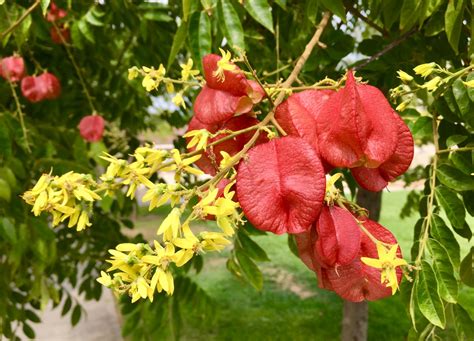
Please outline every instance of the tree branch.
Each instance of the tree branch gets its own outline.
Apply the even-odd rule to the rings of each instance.
[[[362,63],[354,67],[353,70],[356,71],[364,67],[370,63],[376,60],[400,44],[407,39],[417,31],[416,27],[415,27],[399,37],[393,41],[381,50]]]
[[[35,3],[32,4],[10,27],[0,34],[0,39],[2,39],[7,35],[17,28],[31,13],[40,3],[40,0],[36,0]]]
[[[346,4],[346,9],[353,15],[364,22],[369,26],[373,28],[379,32],[385,37],[389,37],[389,32],[384,28],[378,25],[365,16],[356,8],[351,6],[351,4]]]

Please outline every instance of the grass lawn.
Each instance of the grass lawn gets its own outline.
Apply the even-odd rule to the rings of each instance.
[[[190,340],[339,340],[340,334],[343,301],[332,292],[318,289],[314,274],[296,257],[288,249],[286,236],[269,235],[252,237],[267,253],[272,262],[259,264],[264,274],[264,289],[259,292],[235,279],[227,270],[225,264],[227,253],[205,255],[206,261],[203,271],[194,278],[214,299],[219,308],[213,323],[203,324],[199,317],[185,315],[185,327],[182,339]],[[390,298],[369,303],[369,340],[404,340],[410,324],[398,294]],[[390,229],[396,236],[406,256],[409,255],[416,216],[402,220],[398,217],[405,200],[406,192],[400,192],[384,193],[380,223]],[[474,289],[461,292],[461,301],[469,303],[468,310],[474,317]],[[462,242],[462,255],[466,254],[469,244]],[[149,222],[138,224],[141,230],[150,226]],[[155,219],[153,230],[158,225]],[[469,223],[474,223],[472,218]]]

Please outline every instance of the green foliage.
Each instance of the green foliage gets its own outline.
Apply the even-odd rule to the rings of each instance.
[[[322,40],[327,48],[315,50],[298,78],[308,85],[327,76],[337,78],[346,67],[359,68],[357,75],[386,91],[400,83],[395,74],[398,69],[409,70],[421,63],[433,61],[454,72],[469,63],[473,49],[472,3],[465,0],[344,1],[312,0],[248,0],[242,4],[235,0],[170,1],[167,5],[142,1],[110,1],[103,5],[90,1],[57,1],[58,6],[68,9],[66,21],[71,30],[72,42],[67,49],[52,42],[49,33],[51,25],[42,18],[50,2],[42,0],[39,7],[11,32],[2,37],[2,56],[16,52],[25,57],[28,74],[41,73],[45,68],[57,75],[63,84],[62,96],[58,100],[32,104],[20,99],[28,135],[26,140],[8,82],[0,81],[0,252],[4,255],[0,267],[0,300],[1,332],[10,338],[18,323],[27,337],[34,337],[30,324],[39,321],[36,312],[50,300],[71,318],[72,325],[81,319],[82,309],[63,288],[67,282],[82,292],[87,299],[99,299],[102,288],[95,280],[103,266],[106,250],[127,239],[120,230],[131,225],[127,219],[133,208],[121,195],[102,202],[95,215],[90,229],[80,234],[72,233],[64,226],[52,231],[46,217],[32,217],[18,197],[44,172],[64,173],[71,170],[94,174],[102,166],[97,156],[100,150],[126,155],[140,143],[137,136],[147,129],[154,129],[163,120],[178,128],[184,126],[192,114],[190,110],[159,109],[159,116],[151,116],[147,109],[153,102],[140,86],[128,81],[126,76],[128,67],[167,65],[171,75],[179,73],[178,64],[191,56],[197,64],[204,54],[217,51],[219,47],[245,49],[248,57],[265,81],[273,84],[287,75],[313,33],[322,11],[329,10],[337,17],[325,31]],[[408,110],[403,113],[418,143],[434,141],[443,149],[466,149],[440,152],[435,176],[435,188],[426,180],[425,193],[413,192],[403,213],[407,217],[418,208],[422,219],[415,228],[414,261],[419,253],[424,221],[430,221],[420,271],[415,273],[415,286],[407,286],[408,305],[417,324],[409,337],[418,337],[434,330],[429,322],[438,327],[453,324],[459,338],[472,339],[472,317],[464,310],[460,292],[464,285],[473,286],[473,250],[462,256],[454,233],[465,239],[471,239],[472,229],[466,221],[466,213],[474,216],[474,188],[472,148],[474,144],[474,91],[462,82],[474,79],[473,71],[464,79],[455,78],[434,96],[424,91],[417,94],[426,111]],[[181,313],[195,302],[197,311],[204,311],[211,305],[205,292],[183,274],[177,282],[175,297],[156,296],[153,304],[121,305],[125,316],[124,335],[132,333],[134,339],[153,338],[159,329],[170,327],[167,335],[177,339],[183,322]],[[267,253],[251,238],[258,233],[247,225],[237,236],[226,266],[233,274],[260,290],[265,282],[257,263],[268,261]],[[91,145],[82,141],[77,130],[79,120],[93,111],[85,92],[90,94],[94,108],[109,122],[103,145]],[[0,33],[4,31],[30,7],[28,0],[6,3],[0,10]],[[416,168],[403,178],[410,182],[429,179],[434,172],[432,168]],[[203,268],[202,258],[197,258],[193,265],[196,270]],[[433,131],[433,119],[439,119],[438,132]],[[86,268],[80,277],[76,271],[78,264]],[[445,213],[449,226],[440,215],[440,211]],[[435,194],[429,207],[430,190]],[[77,68],[86,81],[83,86]],[[361,14],[364,20],[348,12]],[[294,251],[294,239],[288,241]],[[355,194],[354,183],[348,183]]]

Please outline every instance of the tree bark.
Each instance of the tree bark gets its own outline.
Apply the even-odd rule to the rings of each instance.
[[[363,341],[367,340],[368,322],[368,304],[366,301],[358,303],[344,301],[341,341]],[[370,192],[363,189],[359,189],[357,195],[356,200],[359,205],[369,210],[369,218],[378,222],[380,215],[381,202],[382,196],[382,192]]]

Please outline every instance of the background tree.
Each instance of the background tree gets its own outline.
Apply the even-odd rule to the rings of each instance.
[[[230,49],[236,46],[246,51],[247,58],[263,80],[276,86],[289,75],[326,9],[334,14],[319,43],[296,80],[301,89],[326,77],[338,79],[347,67],[357,70],[357,75],[389,94],[389,89],[397,89],[391,94],[407,108],[402,113],[418,143],[432,142],[436,148],[431,167],[417,168],[404,177],[408,183],[421,179],[426,181],[424,191],[411,192],[404,213],[420,207],[420,221],[414,229],[413,262],[418,268],[402,290],[414,325],[408,337],[425,339],[441,333],[447,322],[454,324],[458,338],[472,339],[471,318],[457,297],[460,286],[472,285],[472,253],[461,255],[454,234],[470,240],[473,233],[463,217],[473,214],[473,159],[472,88],[465,84],[473,78],[470,67],[472,52],[472,3],[465,0],[381,1],[265,1],[204,0],[161,3],[113,1],[103,3],[57,1],[58,7],[67,9],[67,16],[51,23],[44,19],[50,1],[8,1],[0,7],[0,27],[3,57],[17,53],[25,58],[28,74],[41,74],[45,69],[56,75],[62,83],[62,95],[56,100],[32,104],[21,98],[19,88],[6,80],[0,83],[0,134],[2,197],[0,233],[2,254],[2,302],[0,309],[2,332],[9,338],[18,322],[27,336],[33,336],[29,323],[38,320],[35,311],[52,299],[58,305],[63,296],[69,296],[66,282],[78,287],[91,299],[100,297],[101,288],[95,281],[106,257],[106,250],[127,239],[120,228],[132,226],[128,218],[134,206],[121,198],[101,204],[95,211],[94,226],[79,235],[63,226],[51,231],[46,217],[33,217],[18,198],[44,171],[59,174],[72,170],[88,173],[97,173],[105,164],[97,157],[102,150],[114,155],[127,155],[141,143],[137,136],[146,129],[154,129],[161,119],[176,127],[183,127],[192,115],[191,109],[161,110],[159,116],[148,114],[151,98],[138,83],[127,81],[127,69],[133,66],[166,66],[171,77],[179,75],[179,64],[191,56],[195,62],[222,46]],[[159,321],[170,328],[169,334],[178,337],[180,309],[190,309],[178,290],[173,298],[161,297],[156,303],[123,304],[125,334],[133,332],[135,338],[154,335]],[[107,122],[103,143],[85,143],[76,128],[81,118],[95,112],[104,117]],[[432,61],[448,72],[435,67],[427,80],[437,76],[445,81],[428,88],[421,76],[399,88],[398,70],[410,72],[415,66]],[[208,296],[188,277],[189,266],[182,274],[180,290],[193,293],[203,311],[208,307]],[[82,309],[69,298],[64,301],[63,312],[70,311],[73,324],[79,320]],[[70,42],[54,43],[52,33],[69,27]],[[261,274],[254,266],[248,280],[261,289]],[[352,195],[356,194],[355,182],[346,174]],[[203,266],[201,257],[191,265],[198,271]],[[189,109],[195,94],[191,91],[185,100]],[[77,273],[77,263],[84,263],[81,277]],[[449,224],[437,215],[444,211]],[[183,140],[177,139],[176,145],[183,147]],[[149,320],[139,319],[143,315],[152,316]],[[167,100],[169,95],[154,93]]]

